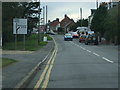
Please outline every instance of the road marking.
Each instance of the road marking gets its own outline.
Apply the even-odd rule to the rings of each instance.
[[[55,43],[55,54],[52,60],[49,68],[47,74],[46,72],[46,76],[45,79],[41,88],[42,88],[42,90],[44,89],[45,90],[45,87],[46,89],[49,81],[52,68],[53,67],[56,56],[58,49],[56,41]],[[54,40],[54,39],[53,38],[53,40]]]
[[[80,48],[82,48],[81,45]]]
[[[115,63],[114,62],[104,57],[101,58],[111,63]]]
[[[81,49],[85,50],[87,49],[83,48]]]
[[[89,50],[87,50],[87,52],[92,52]]]
[[[46,77],[41,88],[47,88],[48,83],[49,81],[52,68],[53,67],[56,56],[57,50],[56,51],[56,52],[52,61],[49,68],[47,73],[46,76]]]
[[[45,68],[41,75],[36,85],[35,85],[34,90],[37,90],[40,86],[42,82],[45,82],[43,83],[42,87],[45,87],[46,89],[47,86],[49,81],[49,77],[50,77],[51,69],[52,69],[55,59],[57,52],[58,48],[56,43],[53,37],[53,39],[55,44],[55,48],[49,60],[49,59]],[[43,81],[45,77],[45,81]],[[47,73],[47,74],[46,73]],[[46,74],[46,75],[45,75]]]
[[[81,49],[86,50],[86,51],[91,53],[93,51],[87,50],[81,46],[78,45],[72,42],[70,42],[80,47]],[[111,63],[115,63],[114,62],[104,57],[101,58]],[[100,55],[96,53],[92,53],[95,54],[93,55],[100,56]],[[96,47],[98,47],[97,45]],[[95,46],[94,45],[94,47],[95,47]]]
[[[40,77],[40,78],[34,88],[39,88],[39,87],[41,84],[44,78],[45,74],[46,73],[48,68],[49,68],[49,65],[55,52],[55,49],[53,53],[52,54],[52,55],[48,61],[46,66]]]
[[[94,55],[99,56],[101,55],[96,54],[98,53],[93,53]]]

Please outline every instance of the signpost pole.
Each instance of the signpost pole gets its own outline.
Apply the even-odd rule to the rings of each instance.
[[[24,44],[24,51],[25,49],[25,33],[24,36],[24,42],[23,40]]]
[[[15,34],[15,50],[17,50],[17,34]]]
[[[17,50],[17,21],[16,23],[16,29],[15,40],[15,50]]]

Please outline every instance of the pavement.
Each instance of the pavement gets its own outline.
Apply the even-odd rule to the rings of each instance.
[[[50,41],[47,45],[40,49],[40,50],[32,52],[28,51],[3,51],[2,53],[2,57],[9,58],[17,60],[17,62],[10,65],[6,67],[2,68],[2,88],[25,88],[26,86],[33,77],[35,76],[36,72],[40,70],[40,65],[50,57],[52,50],[53,52],[54,46],[54,42],[52,41]]]

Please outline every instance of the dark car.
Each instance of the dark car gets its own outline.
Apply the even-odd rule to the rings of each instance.
[[[93,34],[91,35],[87,35],[85,41],[85,45],[87,45],[91,43],[91,44],[98,45],[98,40],[97,35]]]
[[[72,41],[73,40],[73,36],[69,33],[67,33],[66,35],[65,33],[64,40],[64,41],[68,40]]]

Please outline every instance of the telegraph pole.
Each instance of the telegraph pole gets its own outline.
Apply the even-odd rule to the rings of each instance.
[[[81,28],[82,26],[82,8],[80,8],[80,12],[81,20]]]
[[[39,8],[38,12],[39,16],[38,29],[38,45],[40,41],[40,0],[39,1]]]
[[[45,25],[45,7],[43,5],[43,25]]]
[[[98,10],[98,0],[96,0],[96,7]]]
[[[47,4],[46,7],[46,33],[47,31],[47,11],[48,13],[47,8]]]

